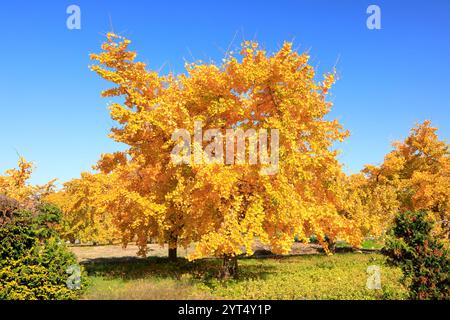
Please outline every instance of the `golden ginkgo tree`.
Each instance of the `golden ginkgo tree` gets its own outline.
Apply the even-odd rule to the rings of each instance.
[[[111,178],[99,173],[94,174],[90,173],[82,173],[80,178],[70,180],[64,184],[62,189],[51,193],[46,196],[45,200],[56,205],[61,209],[63,216],[59,230],[62,237],[73,243],[77,240],[84,243],[90,242],[94,244],[106,244],[118,239],[118,233],[111,213],[105,209],[104,197],[112,188],[112,182]]]
[[[450,152],[448,143],[439,139],[436,128],[427,120],[411,129],[410,135],[403,141],[394,143],[393,150],[386,155],[383,162],[380,166],[368,165],[363,171],[368,179],[367,183],[374,188],[394,190],[396,198],[398,211],[427,211],[435,222],[436,228],[435,232],[442,238],[449,240],[450,232]],[[393,218],[392,211],[386,211],[385,217],[388,222]]]
[[[340,213],[352,220],[359,233],[362,237],[379,238],[383,236],[385,232],[391,225],[394,217],[399,210],[400,204],[397,195],[398,188],[395,185],[380,183],[362,173],[358,173],[347,176],[343,174],[337,181],[336,187],[337,201],[337,207]]]
[[[122,96],[123,103],[114,102],[110,106],[111,117],[118,125],[111,130],[111,138],[128,146],[126,151],[103,155],[97,167],[114,181],[117,187],[106,195],[105,200],[114,216],[125,243],[137,237],[143,255],[148,237],[157,237],[161,243],[168,242],[170,248],[195,242],[197,248],[190,258],[213,256],[225,258],[224,276],[233,275],[236,269],[236,257],[243,253],[252,254],[252,246],[256,240],[269,244],[274,252],[283,253],[290,251],[295,236],[304,239],[314,233],[327,250],[325,236],[332,239],[343,239],[358,245],[361,239],[354,221],[337,210],[336,183],[342,173],[333,144],[344,139],[348,134],[337,121],[325,119],[332,105],[326,98],[335,78],[334,73],[326,74],[322,82],[317,81],[314,68],[308,63],[309,55],[295,52],[291,43],[286,43],[276,52],[270,55],[253,42],[244,42],[239,53],[229,52],[221,64],[199,62],[187,64],[185,74],[160,75],[154,71],[149,71],[144,63],[135,61],[136,53],[128,49],[130,41],[114,34],[109,34],[101,52],[90,57],[98,62],[90,68],[116,86],[103,92],[104,97]],[[278,138],[270,134],[266,137],[267,155],[277,155],[276,168],[268,173],[268,163],[261,161],[248,161],[256,149],[261,156],[261,139],[253,150],[249,138],[243,161],[232,153],[231,162],[224,161],[228,151],[222,154],[215,149],[213,153],[216,161],[209,161],[205,155],[213,140],[218,144],[228,130],[247,132],[277,132]],[[173,151],[178,142],[173,136],[180,128],[192,134],[192,139],[184,137],[188,152],[181,163],[173,160]],[[237,147],[239,137],[233,136],[227,147]],[[202,133],[216,129],[214,138]]]

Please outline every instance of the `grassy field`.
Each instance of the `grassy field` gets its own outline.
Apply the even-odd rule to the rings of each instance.
[[[207,259],[190,262],[181,257],[175,264],[162,257],[153,257],[145,259],[126,257],[91,258],[82,261],[89,277],[90,285],[83,297],[85,299],[405,299],[406,291],[399,282],[400,274],[399,270],[385,266],[384,257],[376,253],[342,253],[331,256],[316,254],[268,258],[244,258],[239,260],[239,279],[219,282],[216,277],[221,261],[216,259]],[[368,265],[379,265],[381,269],[382,290],[366,290],[367,272]]]

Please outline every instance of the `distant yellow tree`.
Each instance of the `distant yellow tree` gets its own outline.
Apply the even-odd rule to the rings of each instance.
[[[369,179],[362,173],[358,173],[349,176],[343,175],[338,181],[336,193],[338,194],[337,201],[337,206],[340,213],[354,221],[363,237],[381,237],[390,225],[399,209],[400,203],[397,197],[397,188],[393,185],[379,183],[375,180]]]
[[[449,239],[450,229],[450,152],[448,143],[439,139],[436,133],[437,128],[431,126],[431,122],[427,120],[411,129],[410,135],[402,142],[394,142],[394,149],[386,155],[383,163],[379,166],[368,165],[363,171],[368,176],[368,184],[379,189],[395,189],[398,205],[398,210],[405,211],[414,211],[423,210],[429,212],[436,223],[436,231],[441,237]],[[393,218],[392,211],[386,211],[386,221]]]
[[[53,203],[59,206],[63,213],[60,229],[60,233],[63,238],[73,242],[76,240],[83,242],[91,242],[95,244],[100,244],[111,243],[118,238],[118,233],[113,222],[113,216],[109,211],[105,209],[104,196],[112,189],[111,184],[111,180],[106,176],[100,173],[95,174],[87,173],[82,173],[80,179],[74,179],[64,184],[63,189],[52,193],[46,196],[46,201]]]
[[[26,206],[33,205],[34,202],[44,197],[51,192],[54,186],[55,179],[43,185],[33,185],[29,183],[33,170],[33,164],[27,161],[21,156],[18,161],[18,167],[11,169],[5,171],[5,175],[0,177],[0,193],[16,200]]]

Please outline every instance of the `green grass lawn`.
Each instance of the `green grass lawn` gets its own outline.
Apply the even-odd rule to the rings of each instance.
[[[91,284],[82,298],[87,299],[402,299],[406,298],[406,291],[399,281],[401,274],[399,270],[385,265],[383,256],[379,254],[342,253],[331,256],[321,255],[308,255],[258,259],[245,258],[239,260],[239,278],[235,280],[221,281],[215,279],[222,261],[215,259],[208,259],[192,262],[180,258],[177,263],[171,263],[165,258],[129,259],[94,259],[84,264]],[[368,265],[379,265],[381,269],[382,290],[366,290],[367,272]]]

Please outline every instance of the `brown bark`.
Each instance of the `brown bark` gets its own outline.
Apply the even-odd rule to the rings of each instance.
[[[328,238],[325,239],[325,240],[328,246],[328,248],[331,253],[335,253],[336,251],[336,241],[334,240],[332,240]]]
[[[170,261],[176,261],[177,259],[177,237],[175,236],[170,236],[169,240],[168,257]]]
[[[238,263],[237,258],[236,256],[228,255],[224,255],[223,260],[223,264],[220,272],[219,277],[224,280],[232,278],[236,278],[238,274]]]

